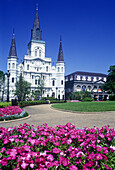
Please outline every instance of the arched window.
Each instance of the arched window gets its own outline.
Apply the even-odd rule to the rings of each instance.
[[[63,80],[61,80],[61,85],[63,85]]]
[[[29,65],[27,65],[27,70],[29,70]]]
[[[96,92],[97,92],[97,86],[94,86],[93,91]]]
[[[52,86],[55,86],[55,80],[52,81]]]
[[[15,68],[15,63],[12,63],[12,68]]]
[[[46,66],[46,70],[48,73],[48,66]]]
[[[8,63],[8,67],[10,70],[10,63]]]
[[[84,91],[86,90],[86,86],[84,84],[82,87],[83,92]]]
[[[37,80],[35,80],[35,85],[37,85]]]
[[[81,91],[81,86],[79,85],[77,85],[77,91]]]
[[[35,49],[35,56],[37,56],[37,49]]]
[[[57,70],[58,68],[58,72],[60,72],[60,68],[58,66]]]
[[[63,72],[63,67],[61,67],[61,72]]]
[[[87,89],[89,91],[91,91],[91,86],[88,86]]]
[[[14,77],[12,77],[12,83],[14,83]]]
[[[41,50],[39,50],[39,57],[41,57]]]

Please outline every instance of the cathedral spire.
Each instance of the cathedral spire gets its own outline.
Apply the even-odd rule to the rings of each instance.
[[[34,21],[33,29],[31,31],[31,40],[42,40],[42,34],[41,36],[42,31],[40,29],[40,25],[38,13],[38,5],[36,5],[36,13]]]
[[[60,45],[59,49],[58,58],[57,62],[64,62],[63,54],[62,45],[62,37],[60,35]]]
[[[14,28],[13,31],[13,36],[10,49],[9,56],[8,58],[13,57],[17,57],[16,46],[15,41],[15,37]]]

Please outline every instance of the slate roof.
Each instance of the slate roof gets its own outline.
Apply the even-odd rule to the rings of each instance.
[[[60,44],[58,56],[58,60],[56,61],[60,62],[64,62],[63,52],[62,47],[62,41],[60,36]]]
[[[8,58],[13,57],[17,57],[16,47],[15,40],[15,35],[13,31],[13,36],[10,49],[9,56]]]
[[[99,73],[85,72],[79,71],[77,71],[68,75],[65,76],[67,77],[73,75],[87,76],[96,77],[107,77],[107,75],[105,74]]]

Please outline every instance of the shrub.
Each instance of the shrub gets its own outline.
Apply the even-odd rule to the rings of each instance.
[[[7,106],[11,106],[12,105],[11,102],[0,102],[0,108],[7,107]]]
[[[51,100],[50,103],[64,103],[66,101],[62,100]]]
[[[110,101],[115,101],[115,95],[110,95],[109,98]]]
[[[94,100],[92,98],[86,97],[81,100],[84,102],[92,102]]]
[[[61,169],[72,170],[78,170],[82,169],[83,170],[90,169],[94,170],[99,169],[111,170],[114,169],[115,161],[115,139],[114,141],[115,136],[115,132],[113,128],[110,129],[109,126],[105,126],[100,129],[96,127],[92,128],[76,129],[76,127],[70,123],[63,126],[58,124],[55,129],[51,127],[48,127],[46,123],[36,128],[25,123],[26,124],[15,127],[10,127],[6,129],[2,127],[0,129],[1,134],[0,137],[0,169],[5,170],[16,170],[20,169],[22,170],[27,169],[29,170],[34,169],[45,170],[52,169],[52,170],[56,169],[63,170]]]
[[[48,101],[43,100],[39,100],[37,101],[27,101],[19,102],[18,105],[22,107],[31,105],[35,105],[44,104],[48,104]]]

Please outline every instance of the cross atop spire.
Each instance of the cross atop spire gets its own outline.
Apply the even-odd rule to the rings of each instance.
[[[36,5],[36,13],[34,21],[33,29],[31,31],[31,39],[34,40],[42,40],[42,34],[41,36],[42,31],[40,30],[40,26],[38,12],[38,5]]]
[[[59,49],[58,58],[57,62],[64,62],[63,54],[62,45],[62,37],[60,35],[60,45]]]
[[[15,37],[14,28],[13,30],[13,36],[10,49],[9,56],[8,58],[12,57],[16,57],[17,58],[16,46],[15,41]]]

